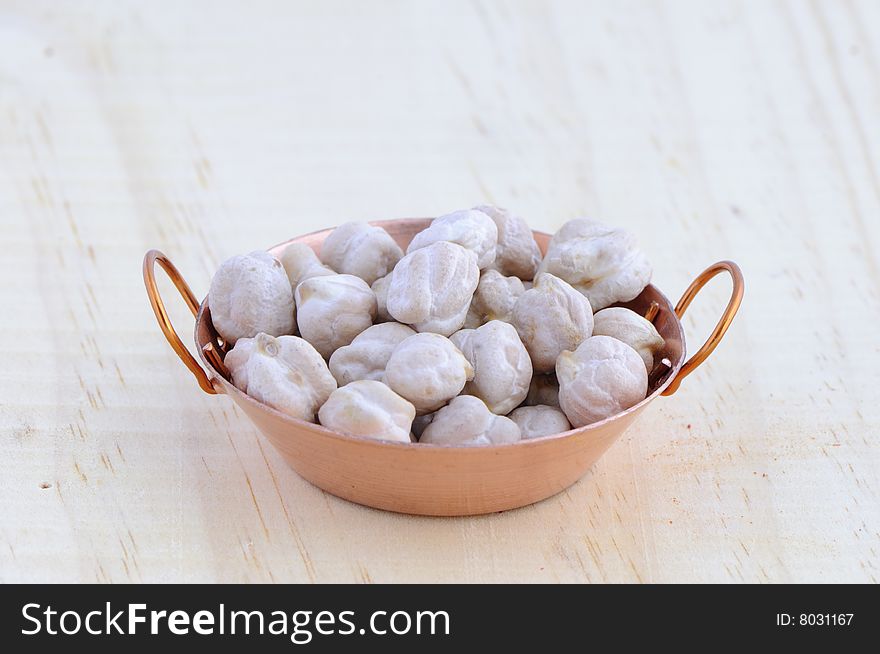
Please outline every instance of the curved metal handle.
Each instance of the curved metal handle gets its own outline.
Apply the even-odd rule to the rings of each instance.
[[[196,378],[202,390],[210,394],[218,394],[211,380],[180,339],[171,322],[157,288],[155,276],[155,263],[159,264],[177,288],[194,316],[198,313],[199,303],[179,271],[163,253],[157,250],[151,250],[146,253],[143,263],[143,273],[144,281],[150,302],[160,327],[171,347]]]
[[[674,310],[680,321],[683,317],[685,312],[699,291],[714,277],[722,272],[728,272],[732,278],[733,285],[731,298],[719,321],[705,343],[689,360],[685,362],[672,382],[661,394],[665,396],[671,395],[677,391],[683,379],[695,370],[714,350],[723,337],[729,327],[741,304],[744,292],[744,278],[738,265],[731,261],[722,261],[712,265],[702,272],[691,284],[679,301]]]

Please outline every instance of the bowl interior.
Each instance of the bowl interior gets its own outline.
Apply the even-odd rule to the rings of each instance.
[[[653,303],[657,303],[659,310],[653,322],[658,331],[664,339],[664,346],[655,357],[656,365],[649,377],[649,388],[647,396],[643,401],[624,412],[599,423],[595,423],[579,430],[588,429],[614,419],[621,415],[638,410],[665,389],[677,373],[684,361],[685,349],[683,329],[668,298],[653,285],[649,285],[632,301],[614,305],[628,308],[644,315]],[[202,303],[196,322],[195,337],[199,355],[203,363],[213,371],[227,393],[238,395],[246,402],[254,402],[230,383],[205,355],[204,348],[210,344],[224,357],[226,349],[222,340],[216,332],[210,319],[210,308],[205,297]],[[375,225],[384,228],[404,250],[415,235],[431,222],[431,218],[411,218],[371,222]],[[323,241],[333,228],[329,228],[300,236],[268,249],[277,256],[289,243],[300,242],[307,244],[319,255]],[[551,235],[537,231],[532,231],[543,255],[547,248]],[[300,426],[316,427],[317,426],[288,416],[283,417]],[[275,413],[273,409],[260,405],[263,409]],[[407,444],[389,444],[403,447]]]

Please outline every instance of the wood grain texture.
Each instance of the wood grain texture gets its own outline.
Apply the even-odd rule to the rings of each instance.
[[[879,331],[880,303],[880,5],[875,2],[440,2],[60,3],[0,1],[0,351],[0,581],[880,581]],[[569,218],[586,213],[636,230],[655,264],[655,283],[675,298],[707,263],[730,257],[740,263],[748,280],[745,305],[724,342],[674,397],[659,399],[583,480],[563,494],[532,507],[475,519],[414,518],[362,508],[325,494],[297,477],[227,398],[205,396],[166,344],[150,311],[140,280],[140,258],[150,246],[166,251],[201,295],[222,258],[346,220],[430,215],[482,201],[515,207],[538,229],[552,231]],[[721,281],[702,293],[685,322],[693,352],[727,300]],[[193,319],[165,287],[180,332],[189,334]]]

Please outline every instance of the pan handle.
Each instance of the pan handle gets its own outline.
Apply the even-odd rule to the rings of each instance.
[[[723,337],[729,327],[741,304],[744,292],[744,278],[738,265],[731,261],[720,261],[710,266],[705,270],[692,282],[679,301],[674,310],[677,317],[681,320],[689,306],[699,291],[714,277],[722,272],[728,272],[731,276],[733,285],[731,297],[719,321],[705,343],[681,368],[671,383],[661,394],[665,396],[671,395],[677,391],[683,379],[696,369],[714,350]]]
[[[199,303],[188,285],[172,262],[160,251],[153,249],[146,253],[143,263],[143,275],[148,297],[160,327],[171,347],[196,378],[201,389],[209,394],[218,394],[211,380],[180,339],[171,322],[157,288],[155,276],[155,264],[159,264],[177,288],[194,316],[198,313]]]

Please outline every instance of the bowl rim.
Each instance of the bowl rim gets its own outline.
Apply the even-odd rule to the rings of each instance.
[[[209,308],[207,295],[202,299],[195,319],[194,336],[195,348],[202,362],[211,372],[212,383],[220,383],[225,393],[238,401],[277,418],[293,427],[319,433],[344,442],[413,451],[435,451],[478,452],[510,450],[515,448],[536,447],[548,442],[578,436],[638,412],[659,396],[672,383],[686,359],[686,344],[683,326],[667,296],[656,285],[648,284],[645,288],[652,288],[663,301],[678,330],[682,347],[678,360],[674,361],[664,381],[640,402],[608,418],[563,432],[507,443],[477,446],[393,441],[349,434],[327,428],[319,423],[306,421],[284,413],[251,397],[239,389],[220,374],[205,354],[199,342],[199,328],[207,318],[206,314]],[[289,239],[264,250],[272,253],[307,237],[325,234],[333,230],[336,226],[317,230]],[[404,222],[420,222],[431,218],[402,218],[398,219],[366,221],[371,225],[381,227]],[[548,237],[553,235],[537,230],[531,230],[533,234]]]

